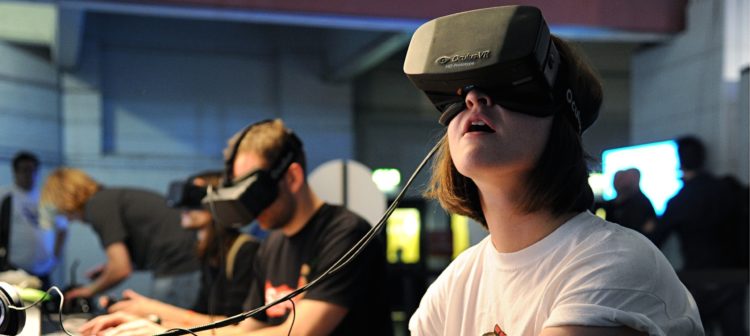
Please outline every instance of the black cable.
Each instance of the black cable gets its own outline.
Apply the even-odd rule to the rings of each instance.
[[[295,297],[324,279],[328,276],[353,260],[374,237],[378,234],[380,230],[385,224],[388,218],[398,205],[416,176],[440,146],[438,142],[426,156],[405,184],[404,188],[400,192],[386,211],[380,221],[374,226],[349,250],[332,265],[328,270],[306,285],[298,289],[275,301],[243,314],[246,318],[265,310],[279,303]]]
[[[217,268],[217,274],[212,280],[209,292],[212,297],[216,297],[219,289],[219,285],[221,282],[221,277],[227,278],[227,274],[226,255],[234,242],[233,240],[229,245],[229,249],[224,248],[225,244],[230,241],[226,239],[228,235],[218,223],[212,219],[210,225],[212,225],[213,235],[212,239],[218,242],[219,246],[216,247],[218,252],[216,256]],[[209,317],[209,321],[213,323],[214,315],[216,314],[219,307],[216,307],[216,301],[209,298],[207,310]],[[222,294],[227,292],[225,287]]]
[[[43,296],[33,303],[27,306],[22,307],[18,307],[10,305],[9,304],[8,308],[19,311],[23,311],[29,309],[34,306],[38,305],[43,299],[51,298],[50,291],[54,290],[58,293],[60,297],[60,301],[58,309],[59,319],[59,323],[61,328],[66,334],[70,336],[74,336],[73,334],[66,330],[63,324],[63,318],[62,313],[64,300],[64,296],[58,287],[52,285],[45,293]]]
[[[208,203],[209,207],[209,210],[211,214],[213,222],[216,223],[227,223],[224,221],[222,221],[215,207],[215,202],[211,199],[210,198]],[[207,188],[207,195],[210,195],[216,192],[213,186],[209,185]]]
[[[385,224],[388,218],[398,205],[417,175],[440,147],[440,142],[437,142],[427,154],[417,167],[394,200],[376,225],[372,227],[369,231],[328,269],[322,274],[308,284],[293,291],[283,297],[265,305],[247,312],[241,313],[216,322],[195,327],[188,330],[192,332],[198,332],[211,329],[220,328],[238,323],[252,316],[284,301],[290,300],[315,285],[329,276],[329,275],[350,263],[379,232]],[[159,336],[174,336],[185,335],[185,333],[177,330],[156,335]],[[213,202],[209,202],[209,206],[212,212],[215,213]]]
[[[238,229],[233,239],[228,238],[231,236],[230,232],[214,219],[215,212],[214,202],[210,202],[211,208],[212,219],[209,225],[213,226],[214,235],[213,239],[219,242],[217,258],[218,266],[217,271],[217,276],[212,279],[210,294],[214,297],[218,297],[217,292],[223,278],[228,280],[227,286],[231,286],[233,282],[234,274],[229,279],[227,272],[228,264],[227,266],[228,254],[233,246],[243,233]],[[217,307],[216,300],[208,299],[208,311],[209,323],[213,323],[216,316],[223,316],[226,312],[226,306],[221,307]],[[223,288],[222,295],[228,293],[227,288]],[[215,329],[211,329],[211,334],[216,335]],[[229,246],[228,249],[223,247]]]
[[[175,331],[181,331],[191,335],[198,336],[197,334],[189,329],[176,327],[177,328],[172,328],[166,331],[167,333]]]
[[[291,336],[291,333],[295,322],[296,316],[296,306],[293,299],[289,299],[292,305],[292,319],[288,334],[287,336]]]

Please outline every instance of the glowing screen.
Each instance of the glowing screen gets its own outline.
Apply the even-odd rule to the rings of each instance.
[[[667,201],[677,193],[682,187],[681,173],[679,169],[679,160],[676,143],[670,140],[607,150],[602,153],[602,178],[605,182],[602,192],[603,200],[610,200],[616,197],[616,192],[611,183],[616,172],[624,169],[635,168],[639,169],[641,174],[640,186],[642,191],[650,200],[657,214],[663,214]]]
[[[420,256],[419,250],[421,218],[419,210],[415,208],[396,208],[387,220],[386,231],[386,236],[387,244],[386,248],[388,263],[400,263],[411,264],[419,262]]]

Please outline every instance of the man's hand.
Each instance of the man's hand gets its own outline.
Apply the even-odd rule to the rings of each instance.
[[[159,325],[144,319],[138,319],[107,330],[101,335],[106,336],[146,336],[159,334],[164,332],[167,330]]]
[[[136,316],[143,317],[159,312],[162,307],[162,303],[147,297],[139,294],[131,289],[128,289],[122,292],[122,299],[111,305],[107,309],[109,313],[120,312],[125,312]]]
[[[88,298],[94,295],[93,291],[89,287],[83,286],[84,287],[79,287],[71,289],[64,293],[64,298],[66,302],[72,302],[73,300],[74,299],[79,297]]]
[[[83,324],[78,330],[83,335],[96,335],[104,330],[117,327],[124,324],[138,320],[139,318],[133,315],[121,312],[99,316]]]

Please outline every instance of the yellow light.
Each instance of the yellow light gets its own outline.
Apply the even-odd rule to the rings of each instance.
[[[606,219],[607,213],[606,215],[606,210],[602,208],[597,208],[599,209],[596,209],[595,215],[603,219]]]
[[[399,263],[410,264],[417,263],[420,257],[419,253],[420,225],[421,218],[418,209],[412,208],[396,208],[387,221],[386,232],[387,240],[386,244],[387,260],[391,263]]]
[[[462,252],[469,247],[470,243],[469,224],[468,218],[460,215],[452,214],[450,218],[453,241],[453,253],[452,258],[454,259]]]

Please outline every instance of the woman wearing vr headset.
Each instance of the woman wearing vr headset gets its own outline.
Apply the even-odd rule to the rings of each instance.
[[[535,60],[561,60],[532,70],[559,67],[556,80],[544,90],[532,94],[520,84],[497,85],[504,73],[489,74],[489,70],[460,73],[460,67],[440,68],[441,86],[455,78],[454,90],[446,89],[441,100],[452,94],[455,98],[452,106],[442,109],[441,122],[447,126],[426,195],[436,199],[450,212],[470,217],[489,230],[489,236],[454,260],[428,289],[409,324],[412,335],[704,335],[694,301],[660,251],[644,237],[636,232],[602,220],[588,211],[593,201],[593,193],[587,182],[588,170],[580,133],[594,121],[602,100],[601,84],[592,70],[567,42],[542,31],[539,35],[524,36],[540,27],[541,13],[534,7],[507,6],[456,14],[425,24],[429,29],[416,32],[409,48],[405,70],[412,80],[436,102],[436,91],[424,90],[425,84],[411,65],[427,59],[425,68],[432,66],[430,53],[442,47],[453,48],[461,36],[443,29],[461,32],[467,23],[475,31],[502,31],[506,43],[549,40],[552,44],[532,45],[531,53],[544,52]],[[515,65],[506,65],[487,57],[487,69],[510,69]],[[486,52],[499,60],[508,49],[499,48]],[[480,55],[464,64],[465,69],[483,61]],[[546,77],[534,75],[527,82],[538,80],[542,89]],[[551,104],[543,103],[544,97],[552,97]],[[473,80],[484,84],[466,85]],[[527,99],[535,94],[539,100]]]
[[[81,326],[79,330],[84,335],[95,334],[104,329],[145,318],[151,322],[159,321],[162,326],[169,328],[180,327],[184,328],[211,322],[243,312],[243,303],[255,278],[252,267],[260,242],[251,236],[240,232],[235,228],[225,228],[214,225],[210,211],[203,208],[201,202],[209,185],[215,188],[220,185],[222,173],[213,171],[198,174],[190,177],[184,182],[175,182],[177,195],[168,197],[171,206],[182,209],[181,225],[184,229],[197,232],[198,242],[196,251],[201,260],[201,285],[197,299],[191,310],[177,307],[141,295],[131,290],[123,291],[123,299],[114,303],[107,302],[107,297],[100,300],[101,306],[108,306],[108,311],[113,314],[98,317]],[[150,324],[144,320],[128,325],[130,333],[141,327],[145,332]]]

